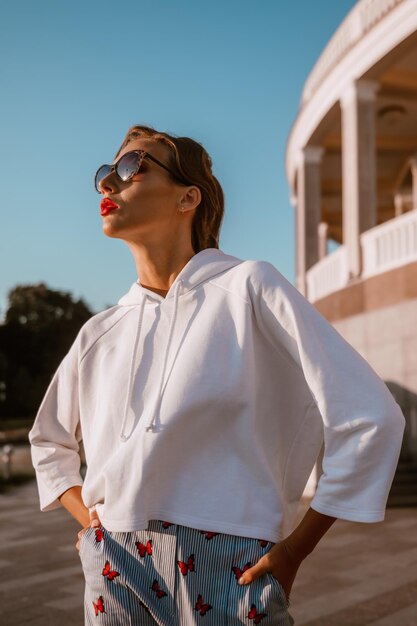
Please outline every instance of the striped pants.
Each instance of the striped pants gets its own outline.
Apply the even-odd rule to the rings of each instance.
[[[85,578],[85,625],[101,624],[107,626],[189,626],[200,624],[207,626],[232,626],[258,624],[265,626],[291,626],[294,622],[288,611],[286,598],[280,583],[268,572],[248,585],[239,585],[237,581],[243,571],[252,565],[272,547],[273,543],[262,540],[200,530],[157,520],[150,520],[147,530],[127,532],[109,532],[102,525],[98,529],[88,528],[80,538],[80,556]]]

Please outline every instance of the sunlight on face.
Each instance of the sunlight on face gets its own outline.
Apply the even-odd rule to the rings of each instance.
[[[178,202],[184,189],[182,185],[172,180],[169,173],[157,164],[145,158],[139,171],[130,181],[122,181],[113,171],[100,182],[100,188],[104,196],[114,201],[119,208],[102,217],[103,223],[103,231],[107,236],[119,238],[129,241],[146,239],[166,235],[174,230],[178,221]],[[169,165],[169,148],[159,142],[148,139],[139,139],[132,141],[122,149],[113,163],[120,159],[123,154],[136,149],[141,149],[147,151],[163,163]]]

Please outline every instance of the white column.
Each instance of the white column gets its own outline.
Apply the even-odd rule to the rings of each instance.
[[[319,260],[327,256],[328,230],[328,224],[325,222],[320,222],[318,228],[319,251]]]
[[[307,295],[306,290],[306,271],[319,260],[318,229],[321,211],[321,160],[325,148],[317,146],[306,146],[300,153],[298,157],[297,178],[296,223],[296,286],[303,295]]]
[[[376,224],[376,153],[375,130],[375,99],[379,84],[375,82],[365,80],[352,83],[344,93],[341,99],[342,119],[342,169],[343,189],[342,193],[343,203],[343,243],[346,244],[350,277],[354,278],[360,276],[362,268],[360,241],[359,235]]]
[[[395,216],[396,217],[400,217],[403,213],[404,206],[404,202],[403,195],[400,193],[396,193],[394,196]]]
[[[412,182],[412,209],[417,210],[417,155],[415,156],[414,156],[411,162]]]

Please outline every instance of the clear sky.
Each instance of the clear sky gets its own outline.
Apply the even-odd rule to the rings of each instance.
[[[102,0],[23,0],[3,3],[0,10],[1,96],[0,135],[1,139],[0,168],[0,318],[5,314],[8,290],[19,284],[46,282],[50,288],[71,292],[76,299],[82,297],[95,313],[116,303],[138,277],[132,255],[124,242],[106,237],[102,231],[98,196],[93,187],[93,176],[99,164],[111,161],[130,125],[142,123],[179,135],[188,135],[203,143],[213,158],[214,170],[226,193],[226,211],[220,238],[220,249],[243,259],[262,259],[271,262],[294,284],[294,218],[284,166],[286,142],[298,108],[304,82],[329,39],[354,4],[354,0],[284,0],[212,0],[206,3],[199,0],[124,0],[119,3]]]

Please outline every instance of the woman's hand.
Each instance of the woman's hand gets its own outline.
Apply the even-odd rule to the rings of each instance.
[[[276,578],[283,588],[288,604],[291,589],[299,567],[304,559],[311,553],[319,541],[336,520],[336,518],[320,513],[309,507],[306,513],[298,525],[289,536],[274,545],[253,567],[248,569],[241,577],[242,584],[248,584],[263,574],[269,572]]]
[[[90,520],[90,524],[87,526],[82,528],[78,533],[78,540],[75,545],[76,548],[79,553],[80,547],[80,541],[82,536],[86,531],[89,528],[95,528],[99,527],[101,523],[95,508],[92,508],[89,512]]]
[[[293,583],[302,560],[293,554],[286,540],[275,544],[266,554],[260,558],[256,564],[244,572],[242,576],[239,580],[239,584],[248,584],[267,572],[269,572],[276,578],[283,588],[286,598],[288,604]]]

